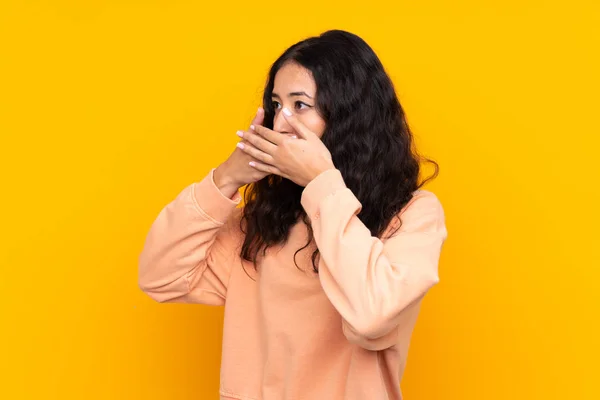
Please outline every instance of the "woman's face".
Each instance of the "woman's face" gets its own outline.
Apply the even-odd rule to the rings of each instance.
[[[310,130],[320,137],[323,135],[326,123],[316,110],[316,85],[310,71],[296,63],[288,62],[276,73],[272,97],[273,105],[275,112],[273,126],[273,130],[290,136],[297,133],[287,122],[281,112],[283,108],[287,108]]]

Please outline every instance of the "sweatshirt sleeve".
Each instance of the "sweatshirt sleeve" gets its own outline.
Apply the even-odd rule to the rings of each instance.
[[[438,282],[438,263],[442,247],[447,235],[444,212],[439,200],[432,192],[419,191],[400,213],[402,224],[394,236],[384,241],[372,236],[370,231],[357,216],[361,209],[361,203],[346,186],[339,170],[333,169],[324,172],[307,185],[302,195],[302,204],[311,220],[315,240],[320,253],[319,276],[324,291],[343,319],[343,331],[348,339],[370,350],[378,350],[393,346],[403,321],[411,320],[419,302],[429,289]]]
[[[239,192],[231,199],[224,196],[214,184],[213,169],[202,181],[194,183],[187,187],[170,203],[163,208],[154,221],[147,235],[143,248],[139,257],[138,276],[140,289],[158,302],[199,303],[214,305],[223,305],[227,294],[227,286],[235,253],[233,242],[233,224],[227,222],[233,214],[241,199]]]

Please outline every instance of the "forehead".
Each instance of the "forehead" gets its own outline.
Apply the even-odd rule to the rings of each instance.
[[[298,91],[304,91],[313,96],[316,91],[316,85],[309,70],[295,63],[286,63],[276,74],[274,82],[274,90],[277,94],[284,95],[289,92]]]

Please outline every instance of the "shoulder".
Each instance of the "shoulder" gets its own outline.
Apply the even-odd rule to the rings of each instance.
[[[400,231],[420,231],[424,232],[431,231],[445,232],[446,228],[445,223],[445,213],[444,208],[440,200],[436,194],[430,191],[421,189],[414,192],[412,198],[402,209],[399,214],[401,222]]]
[[[221,228],[224,231],[231,235],[236,236],[244,236],[241,228],[243,215],[243,207],[237,207],[229,216]]]
[[[413,192],[411,200],[402,208],[401,213],[402,214],[410,210],[412,213],[416,210],[425,209],[429,209],[433,208],[443,212],[443,207],[441,202],[437,195],[430,191],[421,189]]]

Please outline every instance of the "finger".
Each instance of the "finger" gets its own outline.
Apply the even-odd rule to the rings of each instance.
[[[258,125],[252,125],[251,128],[253,130],[262,137],[272,143],[276,145],[280,145],[285,137],[285,136],[280,133],[276,132],[261,125],[257,124]]]
[[[274,163],[273,157],[267,154],[252,146],[252,144],[239,142],[236,146],[245,153],[258,160],[265,163],[270,164]]]
[[[238,131],[237,135],[254,146],[256,148],[268,154],[273,155],[277,148],[277,146],[265,139],[251,131]]]
[[[302,138],[306,139],[306,140],[318,138],[318,136],[304,125],[301,121],[297,119],[295,115],[288,109],[284,108],[282,112],[286,120]]]
[[[278,168],[272,165],[267,164],[254,161],[252,161],[248,164],[252,167],[262,172],[272,174],[278,175],[287,178]]]
[[[254,125],[262,125],[264,121],[264,109],[261,107],[259,107],[255,116],[253,120],[252,121],[251,126]]]

